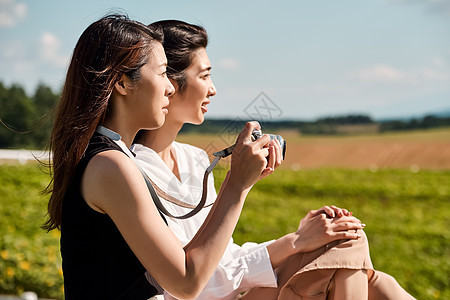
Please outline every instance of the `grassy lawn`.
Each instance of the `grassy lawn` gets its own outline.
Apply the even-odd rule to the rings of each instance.
[[[296,230],[300,220],[309,210],[332,204],[349,209],[354,215],[367,224],[365,230],[369,240],[371,255],[374,267],[395,277],[403,287],[418,299],[450,299],[450,195],[450,171],[421,171],[415,174],[405,170],[386,170],[373,173],[366,170],[319,169],[298,171],[277,170],[275,174],[257,183],[250,193],[234,235],[235,242],[240,244],[249,241],[260,242],[273,239]],[[223,174],[216,173],[216,184],[220,184]]]
[[[234,236],[236,242],[240,244],[249,241],[261,242],[279,237],[296,229],[300,220],[309,210],[332,204],[349,209],[368,226],[365,230],[369,238],[372,260],[376,269],[392,274],[417,299],[450,299],[450,217],[450,171],[433,171],[421,170],[417,173],[412,173],[408,170],[380,170],[374,173],[366,170],[331,169],[296,170],[277,170],[275,174],[259,182],[250,193]],[[0,293],[17,294],[25,290],[36,291],[40,297],[63,298],[61,264],[59,249],[59,232],[55,231],[48,234],[38,227],[43,223],[48,197],[39,194],[48,182],[48,177],[37,165],[0,165],[0,256]],[[218,167],[215,171],[217,187],[226,173]]]
[[[41,297],[62,298],[63,293],[62,286],[62,278],[61,261],[59,249],[59,231],[53,231],[48,234],[39,227],[43,224],[47,204],[48,196],[42,196],[41,192],[47,185],[50,177],[40,169],[36,163],[27,165],[0,165],[0,289],[0,293],[19,294],[25,291],[34,291]]]

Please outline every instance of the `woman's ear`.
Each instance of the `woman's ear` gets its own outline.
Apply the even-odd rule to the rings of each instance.
[[[119,80],[115,83],[115,88],[118,93],[124,96],[127,95],[129,87],[129,79],[126,75],[122,75]]]

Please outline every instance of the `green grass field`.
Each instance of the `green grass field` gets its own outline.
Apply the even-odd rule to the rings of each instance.
[[[412,173],[408,170],[384,170],[373,173],[367,170],[321,169],[293,171],[279,169],[273,175],[259,182],[250,193],[234,236],[235,242],[239,244],[248,241],[260,242],[276,238],[296,229],[300,220],[309,210],[332,204],[349,209],[367,225],[365,230],[369,238],[372,260],[376,269],[392,274],[416,299],[450,299],[450,186],[450,171],[433,171],[421,170],[417,173]],[[48,184],[48,177],[37,165],[0,165],[0,293],[17,294],[25,290],[35,291],[42,297],[63,298],[61,264],[59,249],[59,231],[47,233],[40,229],[46,209],[48,196],[40,196],[40,191]],[[218,167],[215,171],[216,185],[220,185],[225,172]]]

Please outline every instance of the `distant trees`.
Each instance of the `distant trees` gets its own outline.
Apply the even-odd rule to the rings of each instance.
[[[27,96],[24,90],[21,86],[14,84],[8,88],[4,86],[0,81],[0,148],[29,148],[40,149],[45,146],[51,131],[52,123],[52,111],[60,95],[55,94],[49,87],[43,84],[39,84],[34,94],[31,98]]]
[[[53,121],[53,111],[60,95],[53,92],[51,88],[42,83],[38,85],[33,95],[29,97],[21,86],[16,84],[6,87],[0,81],[0,148],[17,148],[40,149],[45,147],[51,132]],[[444,117],[429,115],[422,118],[417,118],[406,120],[375,121],[369,116],[360,114],[336,116],[320,118],[314,121],[285,120],[261,122],[263,132],[269,133],[285,129],[294,129],[305,135],[336,134],[362,134],[403,130],[425,129],[439,127],[450,126],[450,116]],[[238,128],[240,130],[247,120],[235,119],[208,119],[200,126],[187,124],[183,127],[182,132],[191,132],[217,134],[234,131]]]
[[[304,123],[298,130],[303,134],[337,134],[352,133],[351,127],[358,128],[359,132],[365,128],[367,128],[366,130],[371,132],[373,131],[372,126],[375,122],[369,116],[365,115],[361,115],[350,115],[333,117],[329,117],[321,118],[315,121],[311,122]]]
[[[267,130],[271,131],[275,131],[283,129],[297,129],[303,134],[335,134],[339,133],[339,126],[346,125],[364,125],[373,124],[377,123],[368,116],[364,115],[346,115],[348,116],[329,117],[317,119],[319,120],[309,122],[305,121],[284,120],[276,121],[260,121],[263,131],[268,132]],[[182,130],[185,133],[189,132],[206,133],[219,133],[227,130],[227,128],[233,127],[234,123],[240,123],[242,125],[251,120],[231,119],[207,119],[201,126],[185,124]]]
[[[370,134],[389,131],[396,131],[420,129],[427,129],[441,127],[450,127],[450,117],[441,117],[430,115],[423,118],[418,118],[407,120],[374,121],[371,117],[366,115],[357,114],[355,115],[349,115],[321,118],[314,121],[299,121],[291,120],[269,121],[260,122],[262,127],[263,131],[268,133],[286,129],[294,129],[305,135],[329,135]],[[186,133],[222,133],[231,130],[235,127],[235,123],[240,123],[239,126],[244,124],[249,120],[233,119],[207,119],[201,126],[185,124],[181,132]]]
[[[393,120],[381,122],[380,127],[380,132],[392,131],[395,130],[407,130],[422,129],[426,129],[440,127],[450,126],[450,117],[440,117],[432,115],[429,115],[422,118],[415,118],[408,120]]]

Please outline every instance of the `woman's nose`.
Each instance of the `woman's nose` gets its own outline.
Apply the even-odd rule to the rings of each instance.
[[[172,96],[175,92],[175,89],[171,82],[168,80],[167,79],[168,84],[167,84],[165,92],[165,96],[168,97]]]
[[[216,89],[214,85],[215,84],[211,84],[211,85],[208,90],[208,96],[212,96],[216,95]]]

